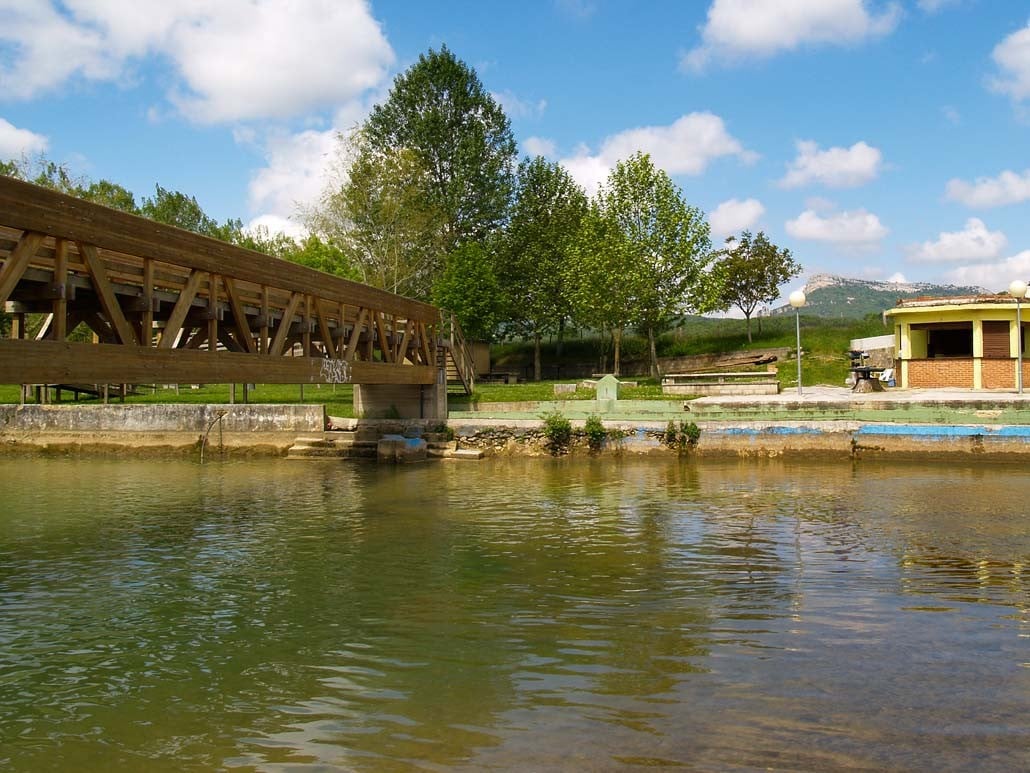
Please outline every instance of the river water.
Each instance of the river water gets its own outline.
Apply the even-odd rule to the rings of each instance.
[[[1025,466],[751,460],[522,460],[392,466],[290,461],[209,462],[4,458],[0,467],[0,768],[18,771],[628,770],[665,766],[701,770],[1024,770],[1030,768],[1030,475]]]

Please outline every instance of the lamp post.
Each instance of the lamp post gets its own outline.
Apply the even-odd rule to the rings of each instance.
[[[800,308],[806,304],[806,294],[801,290],[796,290],[789,295],[789,304],[796,309],[796,323],[797,345],[796,351],[797,369],[797,389],[799,397],[803,394],[802,385],[801,349],[800,330]]]
[[[1023,345],[1023,340],[1021,318],[1021,301],[1026,297],[1027,289],[1027,282],[1020,280],[1015,280],[1009,284],[1008,293],[1015,298],[1017,306],[1017,375],[1016,382],[1018,395],[1023,393],[1022,355]]]

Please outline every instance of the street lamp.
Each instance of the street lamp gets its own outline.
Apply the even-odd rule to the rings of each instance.
[[[1015,280],[1010,283],[1008,290],[1009,294],[1015,298],[1017,306],[1017,376],[1016,381],[1018,395],[1023,393],[1022,355],[1023,345],[1023,339],[1021,319],[1021,301],[1026,297],[1027,289],[1027,282],[1020,280]]]
[[[801,355],[800,326],[800,308],[806,304],[806,294],[801,290],[796,290],[790,294],[789,299],[790,305],[795,308],[796,314],[797,348],[796,347],[797,370],[797,385],[798,395],[802,396],[802,378]]]

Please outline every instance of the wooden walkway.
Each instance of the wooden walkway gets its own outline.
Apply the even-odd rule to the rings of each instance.
[[[12,315],[11,338],[0,341],[0,383],[337,383],[426,385],[436,383],[440,367],[452,359],[466,389],[472,390],[471,360],[456,324],[436,307],[232,245],[0,176],[0,307]],[[42,329],[30,340],[26,335],[28,314],[45,314]],[[84,324],[94,343],[72,342],[68,336]]]

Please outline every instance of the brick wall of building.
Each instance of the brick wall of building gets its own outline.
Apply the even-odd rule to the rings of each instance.
[[[983,359],[982,364],[982,388],[987,389],[1015,389],[1015,364],[1012,359],[1005,359]]]
[[[908,386],[914,388],[955,387],[969,389],[973,389],[973,358],[939,358],[911,360],[908,364]]]

